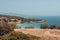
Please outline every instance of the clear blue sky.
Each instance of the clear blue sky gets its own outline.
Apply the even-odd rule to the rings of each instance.
[[[0,12],[5,12],[9,13],[9,12],[18,14],[29,15],[33,15],[38,16],[36,15],[41,16],[60,16],[60,0],[0,0]]]

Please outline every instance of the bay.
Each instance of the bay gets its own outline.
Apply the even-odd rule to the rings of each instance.
[[[48,24],[49,26],[53,24],[55,24],[59,26],[60,26],[60,16],[42,16],[38,17],[33,17],[37,19],[47,20],[47,22],[42,22]],[[40,28],[42,23],[34,22],[36,23],[25,23],[19,24],[17,25],[23,28],[32,26],[36,28]]]

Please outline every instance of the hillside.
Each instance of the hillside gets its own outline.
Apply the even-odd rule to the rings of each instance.
[[[9,19],[17,19],[22,21],[22,23],[27,22],[31,23],[29,22],[33,21],[31,22],[40,22],[38,21],[43,22],[41,21],[45,22],[45,19],[44,21],[40,19],[31,18],[27,18],[29,19],[23,17],[17,16],[5,15],[1,15],[0,13],[0,17],[5,17]]]

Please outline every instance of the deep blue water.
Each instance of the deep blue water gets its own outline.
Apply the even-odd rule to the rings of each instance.
[[[36,17],[34,18],[40,19],[47,20],[47,22],[42,22],[44,23],[49,24],[47,25],[56,24],[60,26],[60,16],[39,16],[41,17]],[[17,24],[21,27],[24,28],[25,27],[34,26],[36,28],[40,28],[41,23],[24,23],[22,24]]]

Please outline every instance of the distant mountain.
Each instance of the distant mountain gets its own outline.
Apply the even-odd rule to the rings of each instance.
[[[22,16],[22,14],[12,13],[6,13],[0,12],[1,15],[6,15],[17,16]]]
[[[14,16],[18,16],[26,18],[33,18],[38,17],[33,15],[29,15],[18,13],[10,13],[12,12],[8,13],[0,12],[1,15],[9,15]]]
[[[26,18],[33,18],[33,17],[25,14],[15,13],[10,13],[12,12],[8,13],[0,12],[0,15],[7,15],[14,16],[18,16]]]
[[[27,19],[19,16],[15,16],[3,14],[0,14],[0,17],[7,17],[9,19]]]

